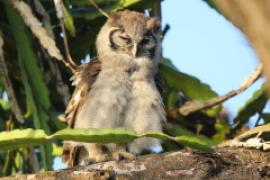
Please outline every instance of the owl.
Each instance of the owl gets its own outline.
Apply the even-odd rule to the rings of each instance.
[[[165,121],[165,112],[160,92],[158,66],[161,48],[161,37],[159,20],[156,18],[146,17],[142,13],[126,10],[118,12],[112,13],[104,24],[99,33],[96,41],[97,57],[89,62],[80,66],[78,71],[72,76],[73,83],[76,87],[71,99],[66,110],[66,119],[70,128],[124,128],[140,134],[151,131],[162,131],[162,125]],[[153,147],[161,147],[161,143],[158,139],[143,137],[136,139],[130,143],[125,145],[111,144],[102,145],[93,143],[84,143],[68,141],[64,142],[62,159],[70,166],[84,164],[84,162],[100,162],[110,160],[118,160],[123,158],[132,159],[146,149]]]

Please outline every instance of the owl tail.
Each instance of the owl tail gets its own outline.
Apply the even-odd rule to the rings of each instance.
[[[63,145],[62,162],[66,163],[69,166],[67,167],[72,167],[78,165],[79,163],[79,154],[82,147],[83,149],[83,147],[79,145],[72,142],[65,141]]]

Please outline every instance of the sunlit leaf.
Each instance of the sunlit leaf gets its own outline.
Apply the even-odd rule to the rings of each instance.
[[[265,124],[266,124],[270,123],[270,113],[263,113],[262,116],[263,119]]]
[[[187,129],[182,126],[178,125],[174,126],[173,128],[169,130],[168,134],[172,136],[181,136],[192,137],[192,138],[200,140],[202,143],[208,145],[210,147],[218,143],[212,140],[213,139],[208,138],[205,136],[201,135],[197,135],[195,134],[191,131]]]
[[[112,1],[100,0],[99,1],[95,1],[99,6],[102,10],[108,13],[114,12],[119,10],[136,6],[141,8],[142,9],[147,9],[147,6],[149,9],[149,5],[156,1],[154,0],[149,0],[145,1],[137,0],[116,0]],[[85,18],[89,20],[95,19],[96,18],[102,16],[102,14],[91,4],[89,0],[69,0],[70,4],[78,6],[76,9],[75,7],[71,9],[72,13],[75,18]]]
[[[184,135],[173,137],[161,132],[148,132],[144,134],[136,135],[134,132],[120,128],[112,129],[100,129],[91,128],[87,129],[64,129],[57,132],[49,136],[47,136],[43,130],[35,130],[31,129],[19,130],[15,130],[8,132],[4,132],[0,133],[0,150],[5,150],[14,149],[22,147],[28,147],[45,143],[50,140],[57,140],[55,139],[64,140],[82,142],[103,144],[112,143],[127,143],[137,138],[144,137],[150,137],[157,138],[163,140],[168,140],[172,141],[197,149],[205,151],[211,151],[212,149],[210,144],[202,139],[195,136],[184,136]]]
[[[175,136],[175,141],[185,146],[186,146],[196,149],[204,151],[213,151],[213,150],[210,146],[199,139],[200,138],[185,136],[177,136],[176,138]]]
[[[53,148],[52,155],[55,156],[61,156],[63,151],[62,145],[61,147],[56,145],[57,144],[52,144],[52,150]]]
[[[148,137],[152,137],[157,138],[163,140],[169,140],[174,141],[183,145],[186,146],[196,149],[198,149],[204,151],[212,151],[212,150],[211,146],[203,141],[199,138],[194,136],[184,136],[184,135],[173,137],[170,136],[160,132],[148,132],[142,136]]]
[[[213,0],[201,0],[204,1],[206,3],[212,8],[216,9],[216,7]]]
[[[217,120],[216,125],[215,123],[216,134],[212,137],[213,139],[214,140],[218,142],[222,142],[222,141],[226,140],[226,136],[230,131],[231,127],[229,123],[228,125],[228,123],[223,121],[224,120]]]
[[[212,90],[209,85],[206,84],[202,82],[197,78],[193,76],[184,73],[180,71],[178,71],[170,65],[168,65],[163,62],[162,61],[159,65],[161,75],[162,75],[168,88],[172,92],[181,92],[190,100],[206,100],[217,96],[217,93]],[[213,116],[214,116],[220,111],[220,107],[218,107],[213,109],[207,110],[208,115]]]
[[[132,131],[126,130],[120,128],[114,129],[96,129],[92,128],[94,129],[64,129],[55,133],[52,137],[53,138],[64,140],[80,141],[87,142],[93,142],[102,144],[107,143],[122,143],[129,142],[137,137],[136,136]]]
[[[32,115],[34,127],[40,129],[44,129],[47,133],[51,133],[47,123],[48,119],[49,119],[48,112],[50,108],[50,104],[49,93],[45,83],[44,82],[41,71],[38,65],[37,57],[33,48],[32,49],[32,44],[30,34],[23,21],[14,8],[6,1],[4,1],[5,8],[7,13],[8,19],[12,28],[13,35],[16,43],[19,56],[19,60],[20,70],[25,91],[28,111]],[[43,159],[44,167],[47,169],[51,169],[52,165],[51,149],[51,145],[46,145],[41,148],[41,154]]]
[[[0,106],[4,109],[2,110],[6,110],[10,109],[10,104],[6,101],[4,99],[0,99]]]
[[[31,147],[31,146],[44,144],[47,140],[46,141],[46,136],[47,136],[43,130],[23,129],[25,130],[19,130],[5,131],[0,133],[0,150],[6,150],[17,149],[23,147]]]
[[[74,37],[76,34],[76,30],[74,24],[72,15],[68,9],[64,6],[64,10],[65,22],[64,20],[65,26],[70,34],[70,35]]]
[[[239,125],[245,124],[245,123],[249,121],[250,117],[263,110],[268,100],[268,99],[265,93],[266,87],[266,83],[264,83],[260,89],[254,92],[251,98],[247,100],[247,101],[243,107],[241,107],[237,115],[234,119],[234,123],[236,123]]]
[[[191,99],[201,99],[203,100],[211,98],[217,96],[217,93],[212,90],[208,84],[203,83],[198,79],[193,76],[184,73],[171,68],[167,65],[163,63],[160,63],[160,70],[162,75],[165,80],[167,85],[172,89],[182,92],[185,96]]]
[[[170,91],[167,93],[167,97],[166,106],[168,108],[174,108],[179,100],[180,100],[179,93],[178,91]]]

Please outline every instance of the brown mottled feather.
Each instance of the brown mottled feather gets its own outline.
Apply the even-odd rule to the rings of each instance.
[[[83,104],[86,96],[91,89],[92,84],[95,82],[96,78],[99,73],[101,69],[101,62],[96,58],[87,63],[80,66],[79,71],[74,74],[71,79],[75,85],[76,87],[67,107],[65,113],[66,120],[68,124],[68,127],[73,128],[76,115],[76,114],[80,108]]]
[[[91,87],[95,81],[98,75],[101,70],[101,62],[97,59],[99,58],[94,58],[96,59],[92,59],[89,63],[84,64],[80,66],[78,71],[73,75],[71,79],[73,83],[76,87],[67,107],[65,113],[66,120],[69,128],[73,128],[75,123],[76,115],[77,113],[84,103],[87,95],[91,89]],[[62,158],[63,162],[66,162],[70,167],[75,165],[78,154],[78,152],[79,148],[73,144],[69,142],[64,142],[63,149]],[[158,72],[155,77],[155,83],[160,94],[163,94],[163,84],[164,86],[163,80],[160,73]]]

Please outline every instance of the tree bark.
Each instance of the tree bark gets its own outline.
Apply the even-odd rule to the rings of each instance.
[[[113,161],[66,169],[50,172],[26,175],[16,175],[16,176],[0,178],[0,180],[21,179],[19,180],[30,179],[51,179],[61,179],[65,180],[74,179],[91,179],[95,180],[112,179],[117,179],[121,180],[123,179],[136,180],[145,179],[150,180],[173,179],[192,180],[205,179],[209,180],[224,179],[229,179],[233,180],[242,179],[246,180],[265,179],[270,179],[270,154],[259,150],[239,148],[221,148],[212,153],[208,153],[185,149],[177,152],[169,152],[161,154],[152,154],[138,157],[136,160],[130,161],[125,160],[117,162]]]

